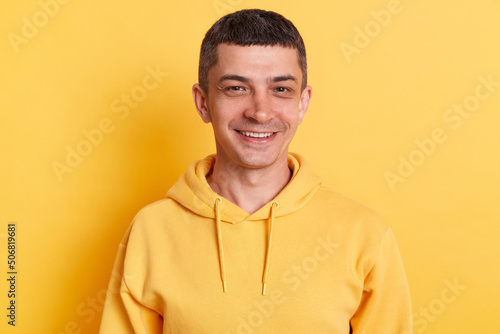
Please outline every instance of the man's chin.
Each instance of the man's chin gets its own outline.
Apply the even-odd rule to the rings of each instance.
[[[240,158],[240,166],[251,169],[267,169],[279,165],[280,155],[274,154],[275,155],[264,156],[261,154],[256,154],[255,156],[251,156],[247,155]]]

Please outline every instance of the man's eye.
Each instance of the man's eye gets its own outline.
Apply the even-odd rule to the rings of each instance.
[[[276,90],[274,91],[283,92],[288,92],[289,90],[288,88],[284,87],[279,87],[274,89]]]
[[[243,87],[239,86],[233,86],[229,87],[229,90],[235,91],[239,91],[244,89]]]

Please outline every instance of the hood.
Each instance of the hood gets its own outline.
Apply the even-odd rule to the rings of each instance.
[[[303,157],[294,153],[288,153],[288,165],[292,173],[292,178],[282,191],[270,202],[251,215],[230,201],[225,200],[220,209],[220,220],[226,223],[236,224],[244,221],[263,220],[269,218],[270,207],[272,202],[279,202],[279,209],[276,213],[276,217],[284,216],[292,213],[303,207],[314,194],[318,188],[321,182],[320,177],[312,173],[308,164]],[[167,193],[167,197],[174,200],[189,210],[198,215],[209,218],[215,219],[214,204],[214,199],[222,197],[211,189],[206,179],[206,176],[214,165],[215,159],[215,155],[211,155],[203,159],[192,163],[187,170]]]
[[[262,284],[262,294],[265,295],[270,269],[274,219],[293,213],[303,207],[315,193],[321,183],[321,179],[310,171],[309,167],[304,158],[297,154],[288,154],[288,166],[292,172],[291,180],[276,197],[253,214],[248,213],[230,201],[225,200],[211,189],[206,179],[206,175],[211,171],[215,161],[215,155],[211,155],[202,160],[194,162],[189,166],[186,172],[167,193],[167,197],[174,200],[190,211],[200,216],[213,219],[216,225],[220,275],[223,292],[227,292],[223,242],[221,223],[237,224],[244,221],[263,220],[268,219],[266,255],[263,271]]]

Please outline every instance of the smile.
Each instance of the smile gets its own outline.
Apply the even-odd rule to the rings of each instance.
[[[245,136],[249,137],[258,138],[265,138],[269,137],[274,134],[273,132],[265,133],[258,133],[254,132],[242,131],[237,130],[237,131]]]

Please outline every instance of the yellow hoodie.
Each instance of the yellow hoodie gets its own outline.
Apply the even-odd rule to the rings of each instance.
[[[251,215],[211,190],[205,178],[213,165],[215,157],[211,156],[191,164],[187,171],[168,192],[167,197],[144,208],[137,215],[120,244],[109,287],[100,330],[101,334],[143,333],[222,334],[276,333],[389,334],[412,334],[411,304],[407,282],[397,245],[390,228],[372,211],[363,205],[321,186],[319,177],[312,173],[302,156],[289,154],[288,162],[293,174],[291,181],[273,200]]]

